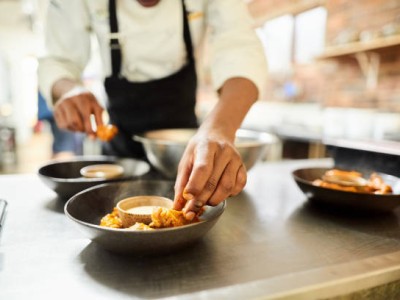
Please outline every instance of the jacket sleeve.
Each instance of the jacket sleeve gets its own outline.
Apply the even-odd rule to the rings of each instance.
[[[64,78],[80,81],[82,72],[89,60],[90,52],[90,25],[88,12],[84,1],[80,0],[51,0],[48,7],[45,30],[45,48],[44,55],[39,58],[39,67],[38,72],[39,88],[51,108],[53,105],[51,89],[54,83],[58,80]]]
[[[227,79],[234,77],[243,77],[248,79],[256,85],[259,91],[259,95],[262,94],[267,78],[267,65],[264,51],[261,43],[253,27],[251,18],[245,3],[243,0],[214,0],[209,2],[207,12],[208,23],[211,31],[210,42],[210,52],[211,74],[214,87],[217,91],[221,87]]]

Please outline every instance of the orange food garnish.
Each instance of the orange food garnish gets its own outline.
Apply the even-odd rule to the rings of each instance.
[[[128,229],[139,230],[148,230],[160,228],[164,228],[181,226],[197,222],[199,221],[198,217],[191,221],[187,220],[184,215],[182,211],[178,211],[176,210],[159,207],[153,211],[151,218],[152,218],[152,222],[148,225],[141,223],[136,223]],[[119,216],[116,208],[114,208],[112,213],[108,214],[101,219],[100,226],[108,227],[113,228],[123,228],[121,220]]]
[[[118,128],[115,125],[109,124],[105,125],[99,125],[97,128],[96,136],[102,141],[107,142],[111,141],[118,132]]]
[[[106,215],[101,219],[100,226],[108,227],[113,228],[122,228],[122,223],[118,213],[117,207],[116,209],[115,207],[111,213]]]
[[[187,220],[184,215],[182,211],[178,211],[176,210],[159,207],[159,208],[155,210],[152,214],[152,221],[149,225],[150,227],[155,228],[159,228],[174,227],[179,226],[186,225],[193,222]]]

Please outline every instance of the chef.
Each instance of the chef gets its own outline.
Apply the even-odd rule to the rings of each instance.
[[[118,136],[104,146],[104,154],[117,156],[144,158],[142,146],[131,139],[133,134],[155,129],[168,128],[198,128],[196,135],[191,139],[180,162],[175,187],[174,208],[183,210],[187,219],[192,219],[205,204],[216,205],[229,196],[238,194],[245,186],[247,177],[245,167],[234,145],[235,134],[251,106],[258,98],[266,79],[266,63],[262,47],[251,25],[251,21],[244,0],[50,0],[46,26],[46,55],[39,60],[39,83],[41,91],[53,108],[56,121],[60,128],[94,135],[90,119],[92,114],[97,125],[103,125],[102,116],[103,108],[94,95],[84,87],[80,79],[83,71],[90,58],[91,33],[95,33],[98,41],[104,70],[104,85],[108,97],[106,109],[110,117],[110,122],[119,128]],[[197,79],[196,74],[196,52],[209,28],[209,36],[212,81],[220,99],[199,127],[195,113]]]

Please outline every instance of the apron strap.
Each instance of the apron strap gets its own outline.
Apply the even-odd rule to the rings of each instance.
[[[188,16],[188,12],[186,8],[185,2],[186,1],[182,0],[183,14],[183,26],[184,40],[189,63],[193,63],[195,62],[194,58],[192,41],[189,27]]]
[[[116,5],[115,0],[109,0],[109,14],[110,36],[110,43],[111,57],[112,77],[119,77],[120,75],[121,63],[122,59],[121,50],[118,38],[118,23],[116,9]]]
[[[112,70],[112,77],[120,77],[122,58],[121,49],[118,37],[118,31],[119,33],[118,24],[117,14],[116,7],[116,0],[109,0],[109,14],[110,36],[111,64]],[[193,63],[196,61],[194,59],[193,48],[187,15],[188,15],[185,4],[184,0],[182,0],[183,14],[183,31],[185,46],[188,58],[188,63]]]

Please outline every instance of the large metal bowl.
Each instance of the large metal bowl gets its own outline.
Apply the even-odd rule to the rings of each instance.
[[[133,138],[134,140],[142,143],[148,159],[154,168],[168,178],[175,178],[179,162],[183,154],[189,139],[196,133],[196,129],[163,129],[159,130],[149,131],[142,134],[135,135]],[[241,156],[245,166],[249,170],[264,156],[269,147],[278,142],[277,137],[268,133],[241,129],[237,131],[235,145]]]
[[[132,180],[134,181],[117,182],[96,186],[81,192],[69,199],[65,206],[65,214],[85,235],[102,248],[115,253],[133,255],[156,255],[176,251],[193,244],[204,236],[216,223],[224,211],[226,205],[225,201],[214,207],[206,206],[205,211],[200,217],[200,222],[178,227],[158,229],[147,231],[135,231],[111,228],[99,226],[101,218],[112,211],[118,202],[122,199],[129,197],[141,195],[153,195],[165,197],[172,199],[174,195],[174,182],[165,180]]]
[[[77,193],[85,189],[104,183],[128,180],[137,179],[148,173],[150,169],[149,163],[143,161],[129,158],[124,159],[108,156],[79,156],[74,158],[66,160],[55,160],[45,164],[38,169],[38,175],[42,182],[56,193],[60,199],[65,200],[65,201]],[[80,170],[84,167],[97,164],[117,164],[123,167],[124,173],[122,177],[109,179],[101,178],[85,178],[80,174]]]

